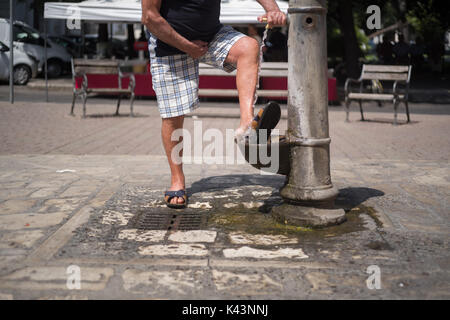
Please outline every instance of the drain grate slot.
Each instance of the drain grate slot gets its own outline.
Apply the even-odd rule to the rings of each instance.
[[[183,213],[179,214],[167,213],[142,212],[137,215],[137,217],[131,221],[129,225],[135,228],[145,230],[168,230],[172,231],[183,230],[197,230],[202,229],[206,226],[207,220],[207,214],[203,213]]]
[[[178,230],[195,230],[200,229],[206,225],[207,219],[205,214],[188,214],[186,215],[180,215],[179,217]]]
[[[139,229],[156,230],[167,230],[170,225],[172,220],[170,215],[164,214],[157,214],[151,213],[153,214],[143,213],[139,218],[141,219],[137,219],[136,223],[136,227]]]

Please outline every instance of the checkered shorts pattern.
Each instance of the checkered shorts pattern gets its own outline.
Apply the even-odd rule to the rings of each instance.
[[[190,113],[199,106],[198,92],[199,74],[199,62],[205,63],[228,72],[234,71],[237,67],[225,62],[225,60],[231,47],[244,35],[238,32],[229,26],[222,27],[209,44],[209,48],[206,54],[199,59],[194,59],[186,54],[180,54],[169,56],[157,57],[154,51],[156,44],[156,38],[150,34],[149,39],[150,66],[152,77],[153,91],[155,91],[161,118],[167,118],[176,117]]]

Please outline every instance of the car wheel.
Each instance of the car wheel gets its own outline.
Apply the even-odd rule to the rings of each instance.
[[[13,76],[14,84],[21,85],[26,85],[31,77],[33,76],[29,67],[24,65],[20,65],[13,68]]]
[[[49,61],[47,67],[47,74],[49,78],[55,78],[59,77],[62,73],[62,66],[61,62],[54,60],[53,61]]]

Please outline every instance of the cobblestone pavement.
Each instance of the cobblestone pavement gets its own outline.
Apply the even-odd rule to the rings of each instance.
[[[190,200],[189,208],[182,211],[169,210],[162,205],[162,196],[168,173],[162,156],[141,156],[11,155],[0,157],[0,297],[5,298],[53,298],[76,299],[115,298],[188,299],[243,298],[276,299],[327,298],[449,298],[448,210],[449,188],[448,163],[432,161],[358,160],[349,165],[347,160],[333,160],[332,170],[334,181],[340,191],[337,205],[347,211],[347,222],[340,226],[317,231],[286,226],[275,223],[270,216],[270,209],[281,202],[278,191],[283,182],[283,176],[263,175],[247,166],[187,165]],[[366,283],[368,276],[367,267],[377,265],[381,272],[381,290],[369,290]],[[81,269],[81,290],[69,290],[67,284],[73,264]]]
[[[448,240],[450,183],[449,168],[449,115],[412,114],[413,124],[391,126],[392,113],[367,112],[368,122],[359,122],[356,110],[351,114],[352,123],[345,124],[342,108],[330,110],[330,126],[333,182],[340,191],[336,204],[347,211],[347,221],[342,225],[322,230],[311,230],[282,225],[273,221],[270,214],[271,208],[281,203],[278,189],[283,185],[284,176],[264,175],[247,165],[185,164],[190,198],[189,208],[179,211],[169,210],[162,204],[162,195],[168,183],[168,169],[159,138],[160,120],[153,101],[138,101],[136,108],[138,116],[129,119],[125,100],[122,117],[113,117],[114,107],[103,100],[94,100],[88,107],[88,119],[68,116],[68,103],[63,103],[19,102],[12,106],[5,102],[0,103],[0,299],[97,299],[101,298],[190,299],[266,299],[363,298],[374,299],[433,298],[448,299],[450,295]],[[216,127],[223,132],[237,124],[237,108],[205,103],[204,107],[186,120],[186,126],[191,132],[196,121],[202,120],[203,130]],[[382,287],[373,291],[366,286],[370,270],[379,267]],[[282,131],[286,126],[286,113],[279,126]],[[78,270],[80,275],[80,290],[76,289]]]

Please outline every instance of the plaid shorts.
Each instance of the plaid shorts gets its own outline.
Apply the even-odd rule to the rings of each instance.
[[[155,55],[156,39],[153,35],[149,34],[150,69],[151,69],[153,89],[156,94],[160,114],[162,118],[168,118],[175,117],[187,114],[191,112],[199,106],[198,92],[199,76],[199,62],[205,63],[228,72],[234,71],[237,66],[224,62],[231,48],[244,34],[238,32],[229,26],[223,26],[209,44],[209,48],[206,54],[199,59],[194,59],[186,54],[178,54],[170,56],[158,57]]]

